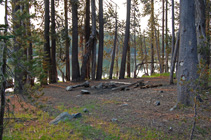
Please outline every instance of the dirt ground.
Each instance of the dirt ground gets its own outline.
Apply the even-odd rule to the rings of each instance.
[[[104,121],[111,122],[116,119],[114,123],[117,123],[118,126],[122,128],[130,128],[141,127],[149,129],[153,129],[162,131],[166,134],[171,134],[175,136],[179,139],[189,139],[190,133],[192,127],[193,121],[194,111],[193,107],[180,107],[180,109],[175,109],[172,111],[169,110],[176,105],[177,96],[176,85],[169,85],[168,77],[158,77],[156,78],[146,78],[132,79],[112,80],[90,81],[90,87],[87,88],[81,87],[73,89],[73,91],[66,91],[65,89],[67,86],[79,84],[75,82],[71,82],[52,84],[46,86],[43,90],[45,94],[40,100],[46,105],[55,108],[62,105],[66,108],[81,107],[85,107],[90,105],[95,106],[89,112],[90,117],[99,118]],[[207,93],[207,97],[202,99],[204,100],[197,109],[197,115],[199,116],[196,123],[196,127],[194,135],[196,139],[204,139],[211,140],[211,98],[210,93]],[[97,85],[101,83],[108,83],[112,81],[124,82],[133,83],[140,80],[144,80],[145,85],[162,84],[163,86],[152,88],[143,89],[131,87],[126,91],[121,91],[119,90],[113,91],[110,89],[92,89],[91,86]],[[51,107],[47,107],[42,109],[52,115],[57,116],[61,112],[54,110],[53,111]],[[84,95],[80,94],[82,89],[89,90],[91,94]],[[155,105],[159,101],[161,105]]]

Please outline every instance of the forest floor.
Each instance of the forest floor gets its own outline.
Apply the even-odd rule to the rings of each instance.
[[[51,84],[43,88],[44,95],[38,101],[43,105],[39,109],[29,104],[25,103],[25,108],[29,108],[34,111],[31,114],[31,119],[27,119],[24,121],[16,120],[15,123],[23,125],[13,127],[11,124],[7,126],[5,139],[19,138],[17,137],[24,134],[20,132],[24,130],[26,134],[29,133],[24,139],[50,139],[89,139],[100,140],[109,139],[113,140],[118,139],[124,140],[147,139],[189,139],[193,124],[194,118],[194,107],[189,107],[179,106],[179,109],[174,109],[173,111],[169,110],[176,105],[177,95],[176,85],[169,85],[169,77],[158,77],[154,78],[141,78],[133,79],[111,80],[89,81],[91,86],[95,86],[101,83],[108,83],[112,81],[133,83],[142,79],[146,85],[162,84],[162,86],[151,88],[143,89],[131,87],[126,91],[122,91],[118,90],[114,91],[110,89],[97,89],[80,87],[78,88],[74,88],[73,91],[65,91],[66,86],[81,84],[76,82],[71,82]],[[207,97],[202,97],[203,101],[197,107],[197,114],[196,125],[194,133],[194,139],[203,140],[201,139],[211,140],[211,94],[207,92]],[[47,124],[53,119],[62,112],[77,113],[82,113],[82,118],[72,120],[67,127],[67,122],[60,123],[54,127]],[[89,90],[91,94],[84,95],[80,93],[82,89]],[[25,112],[18,109],[18,104],[14,112]],[[17,97],[15,96],[10,99],[13,104]],[[86,108],[89,112],[82,112]],[[31,128],[26,131],[26,126]],[[37,127],[39,128],[32,128],[32,126]],[[156,104],[160,101],[160,105]],[[43,119],[39,119],[40,116]],[[43,115],[43,113],[48,115]],[[15,131],[20,131],[19,133]]]

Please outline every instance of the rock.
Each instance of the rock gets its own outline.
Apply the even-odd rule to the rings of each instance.
[[[115,122],[119,119],[115,118],[111,118],[113,119],[110,121]]]
[[[78,95],[75,97],[81,97],[83,95]]]
[[[67,88],[66,86],[66,91],[72,91],[73,90],[72,86],[68,86]]]
[[[169,131],[173,131],[173,128],[171,127],[169,127]]]
[[[82,114],[80,113],[75,113],[77,114],[72,114],[73,116],[73,118],[78,118],[82,117]]]
[[[103,83],[101,83],[95,87],[97,88],[95,89],[102,89],[103,87]]]
[[[83,111],[84,112],[86,113],[90,111],[86,108],[84,108]]]
[[[157,106],[161,105],[160,104],[160,101],[156,101],[155,104]]]
[[[51,122],[48,124],[52,124],[56,125],[61,121],[65,122],[63,121],[68,120],[70,120],[74,118],[74,116],[69,114],[68,112],[64,112],[62,113],[55,118],[54,120],[50,121]]]
[[[81,94],[89,94],[91,93],[87,90],[81,90]]]

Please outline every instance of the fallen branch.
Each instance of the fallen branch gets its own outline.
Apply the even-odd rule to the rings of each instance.
[[[140,89],[155,88],[156,87],[162,86],[162,84],[157,84],[159,85],[149,85],[141,86]]]
[[[126,88],[130,87],[139,83],[143,83],[145,81],[143,80],[139,80],[139,81],[132,83],[128,85],[121,86],[116,88],[113,88],[112,91],[121,90],[125,89]]]
[[[83,83],[82,84],[70,86],[66,87],[67,92],[68,91],[72,91],[74,89],[72,88],[83,87],[89,87],[89,82],[87,81]]]

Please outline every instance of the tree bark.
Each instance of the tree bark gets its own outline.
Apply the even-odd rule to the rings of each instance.
[[[65,48],[66,62],[66,81],[70,81],[70,62],[69,53],[70,41],[68,33],[68,6],[67,8],[68,3],[67,0],[64,0],[65,17]]]
[[[78,57],[78,10],[77,12],[78,8],[78,0],[73,0],[71,1],[72,5],[72,22],[73,26],[72,27],[72,33],[73,31],[72,36],[72,80],[74,81],[78,81],[80,78],[79,64]]]
[[[86,11],[85,26],[85,42],[87,43],[89,41],[90,35],[90,0],[86,0]],[[85,76],[85,77],[89,79],[90,77],[90,58],[88,58],[88,61],[86,65],[87,65]],[[89,49],[88,51],[88,47],[85,47],[85,54],[88,53]]]
[[[170,74],[170,85],[174,84],[173,80],[173,76],[175,67],[176,59],[178,55],[179,48],[179,44],[180,38],[179,39],[180,35],[180,32],[178,32],[177,37],[176,43],[174,49],[175,47],[173,54],[171,63]]]
[[[196,38],[195,17],[195,11],[194,2],[193,0],[189,0],[183,1],[185,0],[180,0],[180,43],[179,56],[178,75],[177,80],[178,80],[177,84],[178,98],[178,103],[180,103],[186,105],[192,105],[193,103],[193,92],[196,88],[195,80],[198,78],[197,71],[197,66],[198,62],[197,55],[197,42]]]
[[[51,39],[52,43],[51,50],[51,63],[52,61],[51,65],[52,63],[51,68],[51,73],[52,75],[48,77],[50,77],[52,78],[48,80],[50,80],[50,83],[57,83],[57,75],[56,60],[56,36],[55,25],[56,27],[55,22],[55,7],[54,0],[51,0]]]
[[[42,83],[41,81],[42,85],[46,85],[48,84],[47,79],[49,71],[49,65],[51,64],[50,53],[50,48],[49,33],[49,17],[50,19],[49,12],[49,0],[45,0],[44,3],[45,1],[45,16],[44,35],[45,42],[44,45],[44,54],[43,67],[45,75],[45,76],[42,81]],[[49,75],[51,75],[50,73]]]
[[[0,139],[3,139],[4,123],[5,106],[6,97],[5,96],[6,83],[6,79],[2,78],[3,80],[1,86],[1,99],[0,114]],[[1,68],[3,76],[7,75],[6,74],[7,58],[7,51],[6,40],[4,40],[4,43],[3,46],[4,44],[3,48],[4,46],[3,53],[3,62]],[[7,5],[8,7],[7,0],[5,0],[5,25],[9,24],[8,23],[7,16],[8,14]],[[5,37],[7,34],[7,28],[6,26],[4,33]]]
[[[126,24],[125,37],[123,50],[121,64],[119,79],[124,79],[125,75],[125,69],[126,59],[127,49],[129,44],[127,43],[129,43],[130,31],[130,14],[131,4],[131,0],[127,0],[127,15]]]
[[[127,55],[127,78],[130,78],[131,77],[130,66],[130,57],[131,59],[130,54],[131,54],[130,47],[130,37],[129,40],[128,46],[127,50],[128,48]]]
[[[110,67],[110,70],[109,79],[112,79],[113,71],[115,56],[116,51],[117,37],[117,28],[118,30],[117,24],[118,20],[117,19],[117,4],[116,6],[115,21],[115,31],[114,42],[114,46],[112,54],[112,59]]]
[[[89,61],[89,60],[93,46],[93,45],[96,40],[96,22],[95,7],[95,0],[90,1],[92,2],[92,24],[93,22],[92,27],[92,32],[90,36],[88,41],[86,43],[87,52],[83,57],[82,65],[81,70],[81,80],[85,80],[87,68],[87,64]]]
[[[104,37],[104,27],[103,12],[103,0],[99,0],[99,44],[98,59],[97,74],[96,78],[97,80],[101,80],[102,78],[103,61],[103,53]]]
[[[154,72],[154,0],[151,0],[151,21],[152,19],[151,26],[151,63],[152,61],[151,66],[151,76]]]
[[[164,4],[164,0],[162,0],[162,67],[160,71],[160,73],[163,73],[164,69],[164,19],[165,21],[164,13],[165,9],[164,11],[165,7]]]
[[[165,32],[166,36],[165,42],[166,46],[166,59],[165,72],[168,72],[168,68],[169,70],[168,65],[168,60],[169,52],[168,48],[169,50],[168,41],[168,0],[166,0],[166,27],[165,25],[166,29],[166,34]]]

